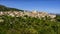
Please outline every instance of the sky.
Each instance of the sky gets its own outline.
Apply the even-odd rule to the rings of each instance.
[[[60,14],[60,0],[0,0],[0,5],[4,5],[8,7],[16,8],[26,10],[31,10],[29,11],[36,10],[43,12],[42,11],[44,12],[53,13],[57,14],[55,13]]]

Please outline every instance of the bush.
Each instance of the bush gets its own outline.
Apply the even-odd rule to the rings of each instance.
[[[25,16],[26,18],[26,19],[23,17],[13,17],[5,15],[4,16],[0,16],[1,17],[3,18],[0,18],[4,20],[4,21],[0,23],[0,34],[49,34],[47,33],[52,34],[60,34],[60,22],[56,21],[57,22],[53,21],[50,21],[47,17],[46,20],[32,17]],[[3,24],[2,25],[2,23],[3,23]]]

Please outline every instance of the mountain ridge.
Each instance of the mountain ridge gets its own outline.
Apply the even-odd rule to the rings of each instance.
[[[0,5],[0,11],[24,11],[19,9],[7,7],[3,5]]]

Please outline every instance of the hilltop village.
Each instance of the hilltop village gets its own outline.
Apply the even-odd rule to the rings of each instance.
[[[53,14],[49,14],[45,12],[38,12],[34,10],[34,11],[29,12],[27,11],[21,12],[23,11],[4,11],[6,12],[0,11],[0,17],[2,15],[6,15],[14,17],[14,16],[18,17],[21,16],[25,16],[25,15],[37,18],[38,17],[39,18],[47,16],[47,17],[54,18],[57,16]]]

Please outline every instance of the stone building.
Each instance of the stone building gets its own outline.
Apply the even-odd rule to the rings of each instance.
[[[25,12],[17,11],[10,11],[2,12],[1,10],[0,15],[6,15],[14,17],[14,16],[18,17],[26,15],[29,16],[38,18],[37,17],[39,18],[47,16],[48,17],[53,18],[57,17],[55,16],[57,15],[49,14],[46,12],[36,12],[38,11],[27,12],[23,11]]]

